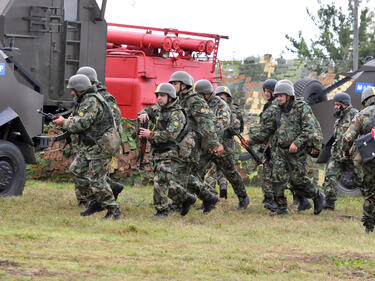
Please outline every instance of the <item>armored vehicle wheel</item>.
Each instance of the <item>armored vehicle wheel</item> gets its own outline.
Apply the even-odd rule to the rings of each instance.
[[[25,178],[26,174],[25,171],[25,163],[24,158],[17,146],[10,142],[6,141],[0,140],[0,196],[4,196],[21,195],[23,191],[25,182]]]
[[[349,174],[347,173],[345,173],[345,174],[341,176],[337,182],[337,187],[338,195],[341,196],[348,195],[350,196],[361,195],[361,192],[359,188],[355,186]]]
[[[299,97],[303,97],[306,102],[310,105],[318,103],[327,100],[327,96],[322,94],[324,87],[319,81],[315,80],[306,79],[302,79],[297,81],[294,85],[295,95]]]

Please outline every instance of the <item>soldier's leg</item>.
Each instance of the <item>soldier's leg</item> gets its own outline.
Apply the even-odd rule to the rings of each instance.
[[[237,197],[238,197],[239,201],[238,209],[246,209],[249,203],[249,199],[247,195],[246,189],[241,176],[235,167],[235,163],[232,154],[227,154],[221,157],[215,157],[214,159],[217,169],[221,170],[225,176],[231,184]]]
[[[275,211],[277,209],[277,205],[274,199],[274,193],[272,183],[272,162],[268,160],[267,160],[263,162],[262,169],[262,185],[261,185],[264,196],[263,202],[264,208],[265,208],[271,211]]]
[[[116,202],[112,191],[107,181],[107,175],[108,175],[111,158],[107,158],[103,157],[98,159],[92,159],[90,162],[90,166],[92,174],[91,181],[92,190],[93,190],[92,200],[97,202],[103,208],[109,210],[104,218],[105,220],[110,218],[115,219],[119,219],[122,217],[119,206]]]
[[[91,194],[90,182],[89,169],[89,160],[81,154],[78,154],[75,158],[71,164],[69,169],[73,176],[73,182],[75,186],[75,191],[76,197],[78,201],[78,204],[83,204],[85,205],[89,203],[89,198]]]
[[[217,170],[217,174],[216,175],[217,181],[219,185],[220,194],[220,198],[224,198],[227,199],[227,193],[228,181],[222,171],[215,169]]]
[[[287,207],[287,200],[284,193],[288,185],[290,171],[289,170],[287,161],[285,156],[288,152],[281,148],[275,148],[275,153],[273,153],[272,162],[273,160],[272,175],[272,182],[274,194],[275,201],[277,205],[277,210],[270,215],[288,214]]]
[[[326,168],[324,181],[323,186],[325,196],[327,201],[330,202],[335,202],[337,198],[337,180],[340,176],[341,172],[340,164],[336,161],[335,161],[331,158],[330,158],[327,164]]]
[[[217,170],[216,166],[213,161],[210,161],[209,166],[204,176],[204,181],[209,187],[211,192],[215,194],[217,194],[216,188],[217,174]]]
[[[170,161],[154,161],[154,185],[153,198],[154,206],[157,212],[154,216],[164,217],[168,216],[169,207],[168,204],[168,184],[171,179],[171,175],[172,173],[171,168]]]
[[[363,167],[363,175],[364,173],[363,182],[361,189],[362,193],[364,197],[363,212],[362,222],[365,227],[366,233],[373,232],[375,224],[375,177],[374,173],[375,167],[375,160],[364,164]]]
[[[290,171],[290,181],[291,185],[295,190],[297,195],[301,195],[307,198],[313,199],[314,205],[314,214],[318,215],[322,211],[323,207],[324,199],[324,195],[319,192],[319,190],[311,181],[307,176],[306,165],[306,154],[302,149],[296,153],[288,153],[287,158]]]

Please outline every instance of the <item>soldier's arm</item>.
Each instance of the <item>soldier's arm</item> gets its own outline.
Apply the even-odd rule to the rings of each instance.
[[[217,148],[220,144],[215,129],[213,121],[214,117],[207,104],[201,97],[197,96],[195,98],[191,98],[187,101],[190,102],[190,106],[191,114],[195,120],[198,126],[198,130],[202,137],[202,141],[205,142],[204,148],[205,146],[209,149]]]
[[[343,136],[342,147],[343,152],[344,151],[349,151],[349,150],[353,143],[355,139],[359,136],[361,132],[360,131],[362,124],[363,119],[361,115],[362,114],[357,114],[353,119],[351,122],[351,124]]]
[[[301,128],[301,132],[300,133],[294,141],[294,144],[299,148],[307,143],[309,136],[316,133],[314,124],[313,115],[311,108],[306,104],[304,104],[302,108],[300,124]]]
[[[99,113],[102,109],[100,102],[94,97],[89,97],[82,102],[79,107],[77,116],[74,116],[64,120],[63,127],[66,130],[72,133],[78,133],[82,132],[86,130],[93,124]]]
[[[279,109],[277,106],[271,105],[273,106],[268,107],[263,113],[261,117],[260,122],[256,127],[250,128],[249,133],[249,140],[251,144],[262,144],[268,141],[271,136],[275,133],[276,129],[276,117]]]
[[[163,143],[171,141],[175,141],[183,129],[186,122],[185,115],[180,111],[174,111],[169,118],[166,130],[160,131],[155,131],[151,133],[150,140],[152,140],[156,143]]]
[[[216,113],[216,132],[218,132],[221,136],[227,128],[229,128],[231,121],[231,112],[228,106],[224,104],[223,104],[221,105],[220,105]]]

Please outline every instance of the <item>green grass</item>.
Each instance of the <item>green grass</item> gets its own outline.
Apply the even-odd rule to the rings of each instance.
[[[236,210],[237,200],[231,191],[229,200],[222,200],[217,208],[206,216],[194,209],[185,217],[175,214],[170,215],[168,219],[150,219],[146,217],[154,212],[152,205],[152,187],[126,188],[120,195],[119,200],[126,219],[119,221],[100,221],[105,212],[89,217],[80,217],[76,204],[73,185],[28,181],[23,197],[0,198],[0,280],[375,280],[375,235],[366,235],[360,221],[362,213],[362,197],[339,198],[336,211],[314,216],[310,210],[300,214],[291,211],[289,215],[275,218],[268,216],[268,212],[261,207],[262,195],[260,188],[248,188],[251,203],[248,209],[240,212]]]

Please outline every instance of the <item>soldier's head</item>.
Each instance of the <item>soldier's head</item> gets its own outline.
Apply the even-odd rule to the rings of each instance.
[[[226,102],[231,103],[232,101],[232,96],[231,92],[229,88],[225,86],[220,86],[215,89],[214,94],[215,94],[225,100]]]
[[[77,74],[70,77],[68,82],[67,89],[71,89],[72,92],[71,92],[73,96],[77,98],[91,87],[91,83],[89,79],[86,75],[81,74]]]
[[[159,84],[155,91],[155,95],[156,95],[158,100],[158,104],[162,107],[176,100],[177,96],[176,95],[176,90],[174,86],[172,84],[168,83],[162,83],[160,84]]]
[[[366,107],[370,105],[375,104],[375,87],[367,87],[362,93],[361,97],[361,101],[362,105]]]
[[[97,78],[97,73],[95,69],[91,67],[87,66],[83,66],[85,67],[81,67],[78,69],[76,74],[82,74],[87,76],[92,84],[95,84],[99,82]]]
[[[346,93],[342,92],[343,93],[339,93],[335,94],[334,99],[333,97],[335,111],[337,112],[341,112],[342,111],[350,105],[351,105],[351,100],[350,96]]]
[[[198,80],[194,85],[193,90],[194,91],[203,97],[206,101],[209,100],[209,99],[214,91],[213,87],[210,81],[209,81],[205,79],[200,79],[202,80]]]
[[[175,87],[176,91],[177,94],[184,93],[188,91],[193,85],[194,84],[194,80],[192,76],[188,73],[184,71],[175,71],[171,76],[169,80],[169,84],[170,83]]]
[[[277,81],[276,79],[268,79],[264,81],[263,86],[263,92],[265,97],[267,101],[273,98],[273,95],[274,91]]]
[[[274,90],[274,94],[277,98],[278,103],[281,107],[282,106],[289,103],[292,100],[294,100],[295,96],[294,90],[293,83],[288,80],[281,80],[285,82],[283,82],[279,81],[276,85]]]

